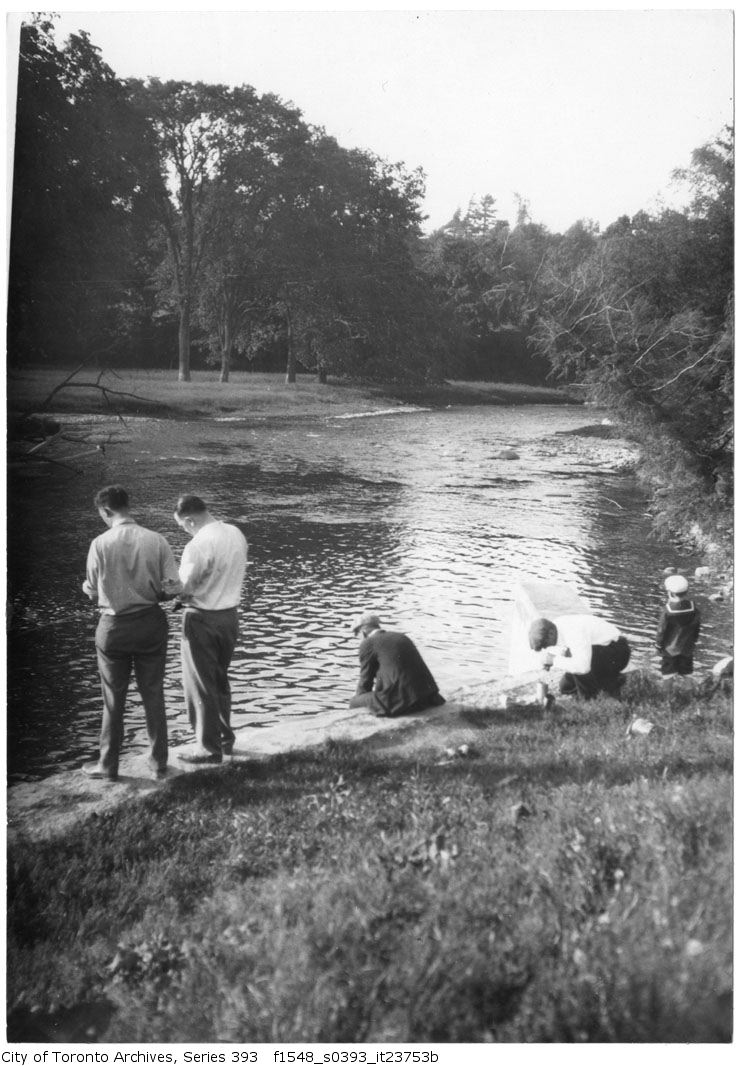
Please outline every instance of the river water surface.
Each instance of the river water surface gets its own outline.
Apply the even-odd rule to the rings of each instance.
[[[651,539],[644,500],[631,476],[610,469],[589,439],[570,432],[601,418],[593,409],[563,406],[484,406],[431,411],[405,408],[384,414],[268,420],[177,422],[135,418],[127,422],[125,439],[78,477],[58,475],[12,483],[9,493],[9,667],[8,761],[10,782],[39,779],[97,756],[100,702],[93,638],[97,615],[80,590],[89,541],[104,529],[91,503],[99,486],[116,481],[128,486],[136,518],[167,536],[178,558],[187,539],[170,517],[180,492],[202,494],[214,515],[237,523],[248,537],[250,562],[242,604],[241,636],[231,669],[235,724],[259,728],[281,717],[314,715],[343,706],[355,687],[357,642],[351,634],[351,620],[368,607],[378,611],[387,627],[406,630],[421,649],[443,692],[506,674],[509,619],[516,581],[527,576],[571,583],[596,611],[609,616],[632,640],[637,665],[654,665],[652,638],[662,597],[661,570],[666,565],[693,567],[698,560],[682,558]],[[706,617],[698,661],[708,665],[730,652],[730,609],[696,597]],[[191,735],[181,707],[177,634],[180,619],[172,616],[166,686],[171,740],[181,743]],[[126,735],[127,750],[144,749],[142,707],[132,685]],[[515,449],[518,459],[498,458],[502,449]]]

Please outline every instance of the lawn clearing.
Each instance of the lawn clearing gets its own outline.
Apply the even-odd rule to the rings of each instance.
[[[90,820],[60,842],[14,845],[9,856],[8,996],[10,1040],[47,1039],[159,1042],[563,1042],[717,1042],[731,1039],[732,697],[666,696],[645,684],[634,696],[546,712],[534,707],[438,714],[426,727],[181,777],[143,803]],[[627,736],[627,724],[637,714],[655,723],[648,736]]]
[[[438,406],[453,404],[505,403],[512,404],[573,402],[561,390],[509,384],[458,382],[435,386],[365,385],[333,379],[327,384],[319,384],[315,375],[300,374],[295,384],[286,385],[284,374],[233,372],[228,383],[220,383],[218,371],[193,371],[191,382],[179,382],[175,371],[135,369],[108,370],[101,378],[99,369],[83,368],[72,377],[68,386],[56,394],[48,411],[54,414],[118,412],[129,415],[182,418],[258,416],[265,417],[335,414],[377,410],[403,404]],[[11,412],[38,410],[53,389],[72,373],[74,369],[37,367],[10,370],[7,383],[8,406]],[[89,387],[97,382],[111,390],[110,407],[100,392]]]

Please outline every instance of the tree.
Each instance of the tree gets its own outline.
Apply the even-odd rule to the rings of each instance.
[[[695,152],[689,175],[698,193],[686,212],[665,211],[655,217],[642,212],[627,222],[621,218],[568,270],[555,256],[546,267],[547,298],[542,305],[535,334],[536,345],[563,378],[576,380],[592,398],[609,407],[643,444],[640,472],[652,495],[656,527],[665,534],[682,536],[700,547],[712,543],[726,548],[730,538],[733,453],[732,414],[733,390],[733,311],[731,298],[733,207],[730,192],[733,174],[727,139]]]
[[[552,239],[545,228],[530,221],[523,207],[513,230],[507,222],[496,218],[494,197],[486,195],[478,202],[472,201],[464,218],[457,212],[450,223],[433,234],[425,243],[423,265],[440,304],[458,321],[457,355],[467,372],[476,376],[512,377],[521,380],[544,377],[546,364],[532,358],[525,347],[525,339],[533,323],[538,303],[538,280],[541,267]]]
[[[8,334],[10,359],[43,358],[60,361],[81,355],[97,359],[108,349],[120,352],[127,332],[119,328],[136,300],[136,231],[147,211],[147,132],[131,108],[125,90],[85,34],[72,34],[62,49],[56,45],[52,21],[39,17],[21,27],[19,61],[9,283]]]
[[[422,176],[384,162],[366,152],[344,149],[320,130],[314,130],[310,140],[288,158],[270,215],[262,229],[260,273],[266,318],[283,320],[282,334],[286,352],[286,381],[295,382],[298,361],[317,371],[322,381],[330,371],[366,376],[381,376],[425,373],[408,324],[420,304],[412,304],[408,288],[417,274],[412,252],[418,231]]]
[[[270,93],[260,97],[251,86],[234,87],[178,82],[161,83],[156,78],[138,86],[138,103],[153,125],[160,156],[160,215],[169,250],[160,275],[162,291],[176,305],[179,322],[179,379],[190,380],[190,330],[205,267],[214,268],[221,256],[215,237],[225,235],[224,222],[243,210],[257,226],[269,219],[274,188],[273,174],[286,171],[284,156],[287,146],[305,141],[306,129],[298,112]],[[248,219],[238,222],[241,234],[248,237]],[[222,279],[228,279],[232,270],[221,270]],[[207,283],[213,293],[213,273]],[[233,253],[235,240],[228,241]]]
[[[275,260],[275,244],[284,225],[284,215],[291,210],[306,182],[306,158],[312,135],[297,111],[285,107],[273,96],[260,100],[261,124],[258,141],[254,125],[248,135],[234,136],[221,157],[218,176],[210,183],[204,208],[204,217],[211,237],[204,249],[202,278],[196,311],[198,322],[206,332],[211,350],[218,350],[221,366],[221,381],[227,381],[235,347],[248,348],[253,327],[261,315],[269,314],[282,280],[283,271]]]

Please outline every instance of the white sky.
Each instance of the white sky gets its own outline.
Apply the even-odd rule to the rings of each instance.
[[[442,225],[473,196],[491,193],[497,200],[500,216],[515,221],[515,192],[529,202],[532,219],[562,231],[579,218],[590,218],[605,226],[622,214],[654,206],[659,194],[668,194],[672,169],[689,164],[692,149],[713,138],[733,117],[733,15],[731,9],[622,9],[452,10],[400,9],[368,10],[302,10],[294,3],[291,10],[206,12],[185,10],[151,12],[54,8],[60,37],[84,28],[117,75],[254,85],[258,92],[272,92],[300,107],[307,121],[322,126],[345,146],[369,149],[389,160],[422,167],[427,175],[426,229]],[[10,15],[8,38],[11,54],[20,13]]]

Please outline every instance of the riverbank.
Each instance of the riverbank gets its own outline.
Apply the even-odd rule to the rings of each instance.
[[[80,771],[64,771],[34,782],[19,782],[8,790],[6,804],[8,841],[15,844],[25,841],[40,841],[58,839],[89,818],[107,814],[119,806],[139,801],[163,786],[163,781],[153,781],[144,754],[129,754],[125,749],[121,757],[118,782],[114,784],[89,778]],[[346,706],[337,711],[326,710],[319,716],[282,718],[258,727],[234,724],[236,736],[234,754],[224,761],[229,767],[248,759],[265,758],[290,751],[314,748],[331,741],[362,741],[377,734],[418,728],[431,720],[429,714],[398,719],[375,718],[364,709],[352,709]],[[539,675],[513,680],[508,677],[451,694],[442,713],[445,718],[458,714],[462,706],[496,706],[503,700],[534,698]],[[198,772],[198,768],[178,761],[178,752],[190,750],[191,742],[170,746],[167,782],[186,773]]]
[[[607,699],[545,711],[532,702],[493,708],[490,693],[471,693],[408,724],[390,723],[359,742],[347,739],[181,775],[138,803],[120,805],[49,841],[18,840],[9,854],[8,1033],[10,1041],[125,1042],[717,1042],[731,1039],[732,697],[719,691],[703,698],[688,689],[668,697],[653,680],[635,674],[621,704]],[[649,733],[629,731],[634,718],[650,719]]]
[[[328,384],[318,384],[315,375],[299,375],[296,384],[285,385],[284,375],[234,371],[228,384],[219,382],[217,371],[193,371],[191,382],[178,382],[176,371],[128,370],[107,371],[101,378],[99,370],[83,369],[71,378],[69,385],[55,395],[47,411],[57,414],[119,413],[188,419],[193,418],[258,415],[262,417],[309,416],[380,410],[389,407],[406,405],[436,407],[476,404],[506,405],[540,403],[571,404],[579,401],[562,389],[484,382],[448,382],[435,386],[358,385],[331,378]],[[7,385],[10,412],[37,411],[51,393],[73,370],[32,367],[9,371]],[[107,402],[96,382],[111,391]]]

